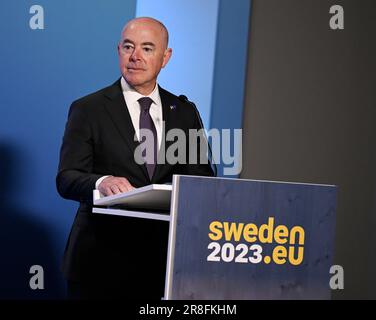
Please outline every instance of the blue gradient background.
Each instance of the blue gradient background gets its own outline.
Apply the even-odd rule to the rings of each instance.
[[[211,0],[207,2],[189,1],[175,2],[164,0],[155,5],[155,1],[112,0],[111,2],[82,0],[78,1],[13,1],[7,0],[0,3],[1,18],[0,23],[1,47],[0,74],[0,103],[1,107],[0,128],[0,271],[2,279],[0,283],[0,298],[26,298],[30,299],[61,298],[65,297],[65,284],[60,271],[60,265],[65,245],[78,203],[61,199],[56,191],[55,180],[60,146],[69,107],[73,100],[113,83],[119,76],[116,47],[122,26],[128,20],[136,16],[147,15],[162,19],[170,30],[171,45],[174,49],[173,59],[161,74],[160,82],[163,87],[177,94],[183,93],[196,102],[207,127],[216,127],[219,118],[229,128],[240,127],[243,102],[250,1],[239,1],[230,6],[230,1]],[[226,60],[226,44],[231,20],[236,19],[240,32],[231,41],[240,52],[240,59],[235,62],[232,71],[237,73],[228,80],[221,61]],[[32,291],[29,286],[29,268],[34,264],[42,265],[45,273],[45,289]],[[44,8],[45,30],[30,30],[29,21],[32,16],[29,12],[30,7],[36,4]],[[233,101],[231,117],[222,110],[227,90],[242,97]],[[223,6],[231,7],[227,17]]]

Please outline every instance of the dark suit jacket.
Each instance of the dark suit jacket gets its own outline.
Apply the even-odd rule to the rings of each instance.
[[[138,144],[134,139],[135,131],[121,90],[120,79],[112,85],[78,100],[71,105],[60,154],[60,162],[56,181],[59,194],[64,198],[79,201],[80,203],[67,244],[63,261],[63,273],[67,279],[75,281],[101,282],[105,285],[124,284],[131,290],[141,284],[136,281],[142,279],[153,286],[163,286],[165,270],[168,229],[168,223],[143,219],[119,217],[95,214],[92,213],[92,192],[95,187],[95,183],[102,175],[109,175],[126,177],[134,187],[139,187],[154,183],[172,182],[172,174],[203,175],[214,175],[209,164],[200,165],[176,164],[158,164],[150,181],[145,165],[138,165],[134,160],[134,151]],[[178,97],[159,87],[160,96],[163,107],[163,119],[166,125],[165,132],[174,128],[181,128],[188,135],[188,129],[200,129],[200,123],[195,110],[190,104],[182,102]],[[166,142],[166,149],[174,142]]]

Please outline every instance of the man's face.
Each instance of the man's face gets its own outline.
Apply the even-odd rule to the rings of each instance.
[[[130,21],[123,31],[118,47],[119,63],[121,72],[126,81],[138,92],[145,95],[149,94],[155,87],[157,77],[160,71],[167,63],[171,55],[171,49],[167,49],[167,35],[161,26],[154,21],[147,19],[138,19]]]

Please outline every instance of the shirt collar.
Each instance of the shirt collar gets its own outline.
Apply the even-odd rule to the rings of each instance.
[[[141,94],[138,92],[128,84],[126,80],[122,76],[121,81],[121,85],[124,97],[125,97],[127,103],[131,104],[131,105],[138,101],[140,98],[144,97],[148,97],[152,99],[153,100],[153,104],[157,104],[160,99],[159,96],[159,88],[157,82],[155,86],[155,87],[151,93],[149,95],[145,96]]]

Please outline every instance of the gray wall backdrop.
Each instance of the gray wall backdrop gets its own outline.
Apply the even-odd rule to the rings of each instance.
[[[293,181],[335,184],[339,186],[337,215],[335,263],[343,266],[345,271],[345,289],[333,291],[333,298],[340,299],[376,298],[375,281],[376,244],[375,237],[376,217],[376,167],[375,163],[376,127],[375,123],[376,93],[376,0],[355,1],[299,0],[253,0],[252,8],[243,128],[243,169],[240,178]],[[329,28],[329,9],[334,3],[344,7],[345,29],[334,31]]]

